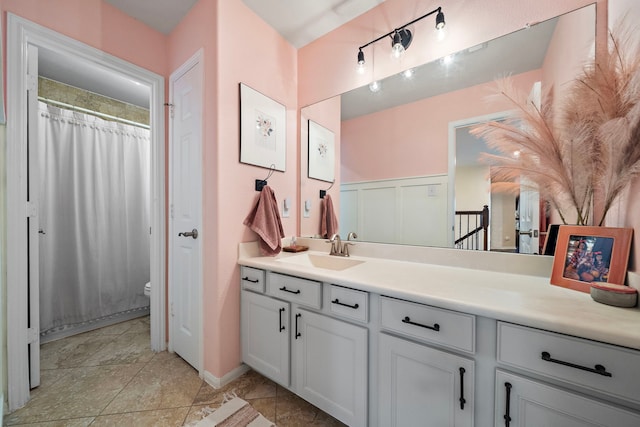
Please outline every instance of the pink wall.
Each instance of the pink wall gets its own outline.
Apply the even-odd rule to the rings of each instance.
[[[200,48],[204,49],[205,67],[204,100],[203,159],[204,182],[203,191],[203,231],[207,237],[203,240],[203,287],[204,369],[217,377],[221,377],[240,365],[239,269],[236,263],[238,242],[257,240],[257,236],[242,223],[258,196],[254,189],[254,180],[266,178],[268,169],[239,163],[239,83],[243,82],[287,107],[287,160],[285,172],[274,172],[268,183],[274,190],[279,203],[288,196],[296,207],[298,174],[297,99],[296,50],[241,2],[233,2],[214,0],[200,0],[170,36],[168,52],[170,69],[174,70]],[[296,212],[292,209],[292,216],[283,219],[284,232],[289,236],[296,233]],[[242,28],[242,37],[238,37],[238,30]]]
[[[448,170],[448,127],[451,122],[512,109],[512,106],[500,99],[488,103],[487,97],[495,93],[496,85],[492,82],[429,98],[342,122],[342,142],[341,146],[342,166],[342,182],[356,182],[360,181],[439,174],[446,174]],[[539,70],[513,76],[513,85],[528,93],[533,83],[541,78]]]
[[[124,14],[114,7],[100,0],[1,0],[0,9],[3,13],[3,29],[6,36],[6,12],[12,13],[89,45],[161,75],[165,75],[167,70],[166,57],[166,36]],[[6,40],[3,52],[6,52]]]

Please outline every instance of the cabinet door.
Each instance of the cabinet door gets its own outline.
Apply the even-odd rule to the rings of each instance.
[[[367,346],[368,340],[367,329],[322,315],[304,310],[295,310],[293,332],[296,369],[296,392],[302,397],[319,408],[352,427],[367,425],[367,381],[368,369]]]
[[[379,426],[411,427],[416,426],[443,426],[460,427],[473,425],[474,403],[474,361],[389,335],[380,334],[379,349]]]
[[[498,370],[496,374],[496,397],[495,426],[516,427],[596,427],[635,427],[640,426],[640,414],[606,404],[597,400],[573,393],[556,387]]]
[[[288,387],[290,380],[290,331],[289,326],[290,304],[259,294],[242,290],[241,295],[241,327],[242,359],[246,364],[262,374],[280,384]]]

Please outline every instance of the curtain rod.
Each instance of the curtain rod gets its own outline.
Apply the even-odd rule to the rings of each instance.
[[[143,128],[149,130],[150,126],[145,124],[132,121],[96,111],[87,109],[62,102],[50,99],[44,97],[38,96],[39,100],[46,103],[62,107],[76,111],[85,113],[109,120],[116,121],[127,124]]]

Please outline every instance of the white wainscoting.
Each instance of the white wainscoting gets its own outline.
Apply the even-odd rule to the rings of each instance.
[[[340,232],[344,235],[354,230],[358,235],[358,240],[385,243],[400,243],[414,245],[447,247],[451,237],[447,231],[448,183],[448,175],[431,175],[427,176],[349,183],[341,184],[340,207]]]

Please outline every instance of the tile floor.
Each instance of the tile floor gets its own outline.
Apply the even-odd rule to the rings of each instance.
[[[216,408],[222,403],[225,393],[233,393],[249,402],[268,419],[275,422],[278,427],[297,426],[345,426],[339,422],[280,386],[254,372],[250,371],[221,389],[214,389],[198,377],[197,372],[179,357],[168,352],[152,353],[149,343],[149,317],[143,317],[42,345],[41,350],[41,386],[32,390],[31,399],[26,406],[5,416],[4,425],[55,427],[62,426],[177,426],[192,423],[202,417],[202,407]]]

